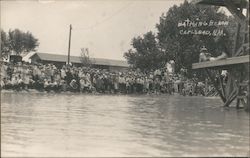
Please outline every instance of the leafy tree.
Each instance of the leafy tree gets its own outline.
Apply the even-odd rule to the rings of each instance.
[[[177,27],[179,22],[188,19],[192,21],[211,21],[209,20],[218,21],[222,20],[224,21],[229,19],[224,13],[218,11],[219,7],[198,5],[186,1],[178,7],[176,5],[169,9],[169,10],[166,14],[162,14],[159,24],[155,25],[158,31],[157,37],[159,41],[159,45],[161,49],[165,51],[168,60],[174,60],[176,65],[176,72],[179,73],[181,68],[184,68],[188,70],[189,75],[191,75],[192,71],[191,67],[193,62],[198,62],[199,55],[199,51],[201,46],[205,45],[213,56],[218,56],[223,50],[230,55],[230,50],[227,49],[229,44],[228,39],[228,33],[225,29],[226,36],[214,37],[215,36],[194,35],[188,34],[190,35],[182,35],[179,33],[181,28]],[[207,28],[206,29],[212,30],[216,28],[216,26]]]
[[[151,31],[142,36],[144,37],[137,37],[132,40],[132,44],[133,48],[124,53],[124,57],[128,60],[128,63],[133,65],[135,68],[139,68],[143,70],[147,70],[154,69],[161,67],[167,62],[171,60],[175,60],[175,72],[179,74],[181,69],[187,69],[187,77],[193,77],[192,63],[198,62],[200,50],[201,46],[206,46],[209,51],[211,55],[215,57],[221,54],[222,51],[226,52],[230,57],[234,46],[233,45],[232,38],[234,35],[231,30],[235,30],[235,24],[234,19],[227,16],[222,12],[219,11],[219,7],[204,5],[199,5],[185,1],[179,6],[174,5],[174,6],[170,8],[168,12],[161,15],[159,22],[156,26],[158,31],[155,37]],[[187,19],[197,22],[201,21],[201,22],[213,20],[214,21],[229,21],[229,26],[220,26],[220,29],[222,29],[224,34],[221,36],[217,36],[195,35],[194,34],[182,35],[180,33],[181,27],[178,27],[178,23]],[[202,26],[198,29],[207,30],[211,32],[217,28],[216,24],[208,27],[206,26]],[[197,77],[204,76],[202,72],[198,71]]]
[[[23,54],[21,53],[26,53],[30,51],[35,51],[36,47],[39,46],[38,39],[37,39],[29,32],[23,32],[18,29],[14,29],[16,30],[9,30],[8,35],[8,47],[9,51],[13,51],[18,55]]]
[[[161,51],[159,51],[157,40],[154,34],[150,31],[151,32],[148,32],[141,37],[141,36],[136,37],[132,39],[132,45],[134,49],[129,49],[126,53],[125,51],[124,56],[128,61],[128,63],[132,65],[135,68],[139,68],[143,71],[146,71],[151,69],[155,70],[154,69],[161,67],[165,64],[165,59],[161,56],[163,55]]]
[[[2,29],[1,32],[1,58],[7,58],[9,52],[9,48],[8,45],[9,47],[8,38],[6,32],[5,33]]]
[[[82,47],[80,56],[81,64],[86,67],[91,67],[92,63],[92,61],[91,61],[89,56],[89,52],[88,48],[83,48]]]

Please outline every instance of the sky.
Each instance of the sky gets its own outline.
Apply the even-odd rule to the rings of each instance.
[[[90,57],[112,59],[125,60],[123,56],[124,52],[131,48],[131,39],[150,31],[157,32],[155,26],[159,21],[160,16],[168,11],[168,9],[174,5],[180,5],[185,0],[101,0],[56,0],[10,0],[12,1],[2,0],[1,3],[1,28],[7,32],[8,30],[17,28],[23,31],[29,31],[38,39],[40,44],[36,51],[43,53],[63,54],[67,55],[69,39],[69,25],[72,24],[71,51],[71,55],[79,56],[81,52],[81,48],[88,48],[89,50]]]

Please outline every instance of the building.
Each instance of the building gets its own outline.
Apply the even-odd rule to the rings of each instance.
[[[37,53],[33,53],[30,55],[28,60],[32,63],[52,64],[53,64],[57,66],[57,67],[61,67],[67,63],[68,56],[66,55],[51,54],[45,53],[41,53],[35,52]],[[92,67],[97,68],[103,69],[107,69],[111,71],[124,71],[128,70],[129,66],[127,62],[125,61],[119,60],[115,60],[99,58],[90,58],[91,64],[92,62]],[[81,66],[82,64],[81,57],[77,56],[70,56],[70,63],[75,66]]]

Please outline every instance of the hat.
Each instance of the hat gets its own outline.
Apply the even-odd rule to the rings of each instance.
[[[204,45],[200,50],[201,51],[207,51],[207,49]]]

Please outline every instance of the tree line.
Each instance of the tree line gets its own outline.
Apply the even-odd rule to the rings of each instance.
[[[192,63],[198,62],[200,48],[205,45],[212,55],[213,56],[218,56],[223,51],[227,53],[229,57],[233,49],[232,38],[234,34],[235,29],[234,28],[236,25],[235,20],[219,10],[219,7],[213,6],[209,6],[197,5],[191,2],[185,1],[179,6],[175,5],[168,10],[168,12],[162,14],[159,19],[159,23],[156,24],[157,33],[153,33],[152,31],[147,32],[141,36],[135,37],[131,40],[131,46],[133,47],[126,52],[125,51],[124,56],[127,60],[134,68],[138,68],[143,71],[153,70],[164,67],[166,63],[172,60],[175,62],[175,73],[180,73],[181,69],[187,69],[187,77],[193,77]],[[187,19],[191,21],[229,21],[227,26],[220,26],[220,29],[223,29],[224,33],[224,36],[208,36],[192,34],[188,34],[184,35],[180,34],[180,27],[178,27],[178,23]],[[219,27],[215,25],[214,26],[206,28],[210,31]],[[201,29],[205,29],[202,26]],[[199,74],[201,72],[195,72]]]
[[[18,29],[13,29],[15,30],[10,30],[7,32],[6,32],[3,30],[1,30],[1,58],[6,58],[13,53],[16,55],[19,55],[27,53],[31,51],[35,51],[36,49],[39,45],[38,39],[33,36],[31,32],[24,32]]]

